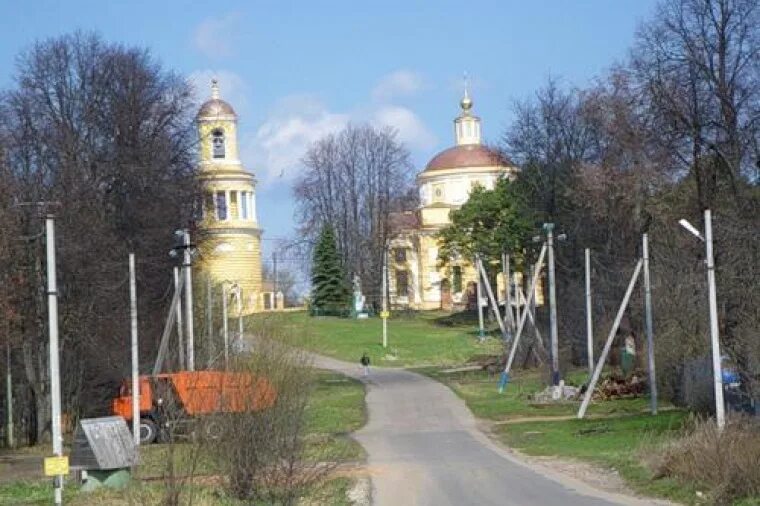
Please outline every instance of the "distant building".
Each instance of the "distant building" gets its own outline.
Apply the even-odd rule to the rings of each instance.
[[[230,104],[221,99],[216,81],[212,81],[211,98],[202,104],[196,117],[199,139],[199,162],[198,173],[203,193],[202,215],[197,227],[195,240],[200,254],[196,261],[198,280],[209,276],[214,284],[226,282],[240,287],[244,313],[265,309],[265,298],[262,288],[261,236],[256,213],[255,178],[251,173],[245,170],[239,158],[237,132],[237,116]]]
[[[466,90],[460,103],[461,111],[454,123],[456,145],[435,155],[416,179],[420,197],[420,207],[415,211],[395,214],[391,217],[392,225],[398,233],[390,243],[389,262],[389,288],[391,305],[421,309],[453,309],[457,307],[475,307],[477,277],[470,258],[453,258],[445,267],[438,265],[439,244],[435,234],[450,223],[450,212],[462,206],[467,200],[472,189],[478,185],[490,190],[501,176],[514,178],[519,169],[495,151],[482,144],[481,119],[472,114],[472,102]]]

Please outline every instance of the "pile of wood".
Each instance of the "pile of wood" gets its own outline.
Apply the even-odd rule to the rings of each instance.
[[[593,398],[595,400],[608,400],[618,398],[638,397],[644,395],[647,391],[647,384],[645,376],[641,374],[635,373],[626,378],[618,373],[612,373],[603,378],[598,382]]]
[[[506,365],[506,356],[502,355],[482,354],[474,355],[468,359],[466,363],[471,366],[476,366],[492,374],[495,374],[503,371]]]

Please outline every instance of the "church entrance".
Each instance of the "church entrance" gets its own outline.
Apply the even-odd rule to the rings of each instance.
[[[466,299],[467,310],[471,311],[473,310],[477,310],[477,285],[474,281],[467,282],[466,293]]]
[[[447,311],[453,310],[453,305],[451,288],[451,284],[448,278],[444,278],[441,282],[441,309]]]

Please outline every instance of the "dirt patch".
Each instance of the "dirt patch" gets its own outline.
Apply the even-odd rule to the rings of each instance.
[[[20,480],[32,480],[44,478],[43,469],[43,457],[36,455],[25,453],[8,453],[0,455],[0,483],[8,483]]]

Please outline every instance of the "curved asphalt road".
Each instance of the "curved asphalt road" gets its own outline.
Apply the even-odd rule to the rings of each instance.
[[[373,504],[380,506],[446,505],[595,506],[618,504],[636,505],[663,504],[600,491],[578,481],[523,463],[496,445],[477,429],[475,419],[462,401],[448,387],[418,374],[400,369],[373,369],[368,379],[364,380],[357,365],[317,356],[314,360],[317,367],[333,370],[363,380],[367,385],[368,423],[354,435],[368,452],[368,465],[373,486]]]

